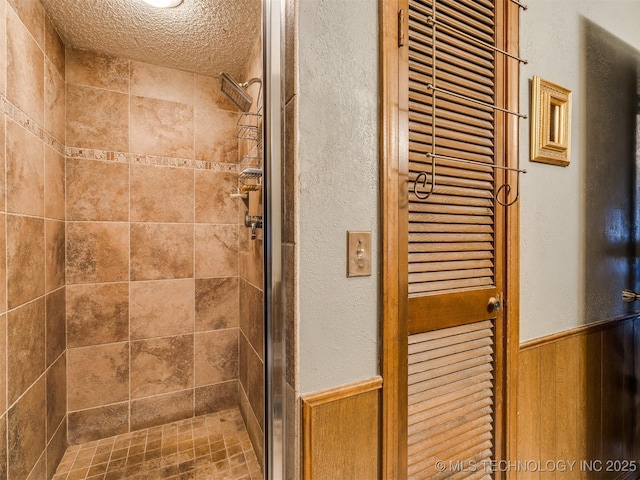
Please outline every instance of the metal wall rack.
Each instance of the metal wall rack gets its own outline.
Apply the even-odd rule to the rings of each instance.
[[[247,198],[247,192],[259,190],[261,186],[262,171],[259,167],[261,158],[262,146],[262,113],[261,109],[256,112],[245,112],[241,113],[236,123],[238,128],[237,135],[238,140],[244,140],[254,143],[241,158],[239,164],[245,167],[238,175],[238,184],[237,191],[230,196],[240,198]]]
[[[433,194],[436,184],[436,164],[438,159],[484,167],[494,170],[498,169],[517,172],[515,198],[510,201],[502,201],[499,196],[504,193],[505,200],[509,198],[512,188],[511,184],[506,182],[497,189],[494,195],[497,202],[504,206],[510,206],[517,202],[519,195],[519,174],[527,173],[525,169],[501,166],[478,161],[458,158],[436,154],[436,137],[437,99],[439,95],[453,97],[461,100],[520,118],[525,120],[528,115],[500,107],[496,105],[480,101],[437,86],[437,36],[438,28],[449,31],[455,35],[467,39],[483,49],[504,55],[526,65],[527,61],[514,54],[498,48],[490,44],[477,39],[470,35],[437,19],[437,0],[433,0],[432,15],[427,16],[427,21],[431,26],[432,44],[432,83],[426,86],[431,93],[432,100],[431,125],[431,151],[425,154],[431,161],[431,172],[419,171],[414,182],[413,192],[418,199],[426,200]],[[509,0],[523,10],[527,10],[527,6],[515,0]],[[422,191],[418,189],[419,185],[428,191]],[[429,174],[432,179],[429,183]]]

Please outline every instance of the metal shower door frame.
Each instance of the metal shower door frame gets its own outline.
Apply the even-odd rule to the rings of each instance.
[[[283,336],[284,332],[282,270],[282,242],[281,237],[282,217],[281,213],[282,199],[281,173],[282,169],[283,48],[284,0],[262,0],[262,38],[264,99],[263,104],[263,187],[264,309],[265,358],[264,367],[265,390],[264,468],[265,480],[284,480],[285,430],[285,357]]]

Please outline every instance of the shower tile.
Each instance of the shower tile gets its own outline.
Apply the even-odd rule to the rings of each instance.
[[[143,97],[147,97],[181,103],[189,105],[193,105],[194,101],[194,74],[184,71],[140,62],[132,61],[130,82],[131,86],[131,94]]]
[[[296,281],[297,275],[296,271],[295,250],[295,246],[291,244],[285,244],[283,247],[283,279],[282,279],[284,294],[284,325],[286,380],[290,385],[295,385],[296,379],[297,363],[297,332],[296,311],[297,307],[296,302]]]
[[[297,202],[298,188],[297,181],[298,177],[297,170],[297,107],[297,97],[288,102],[285,108],[285,119],[286,131],[284,137],[285,147],[283,185],[283,216],[282,220],[283,232],[283,241],[293,243],[296,241],[297,215]]]
[[[70,411],[90,408],[127,400],[129,391],[129,343],[124,343],[75,348],[67,350],[68,372],[68,407]]]
[[[129,93],[129,61],[124,59],[99,54],[83,50],[67,47],[65,56],[66,68],[66,79],[68,84],[74,84],[100,88],[125,93]]]
[[[245,69],[245,80],[249,82],[249,79],[258,78],[262,78],[262,40],[259,35],[253,43]],[[261,82],[256,82],[247,87],[247,91],[254,100],[251,111],[256,111],[257,100],[259,97],[262,90]]]
[[[196,74],[195,77],[195,103],[196,111],[199,109],[219,109],[233,112],[237,112],[237,106],[221,91],[221,80],[218,78]]]
[[[158,155],[190,159],[194,158],[194,142],[193,137],[194,119],[193,106],[174,102],[136,96],[132,95],[130,100],[131,118],[131,151],[135,153]]]
[[[238,186],[237,174],[235,173],[196,170],[195,175],[195,221],[199,223],[226,224],[237,224],[240,199],[231,197],[231,193],[235,193]]]
[[[238,277],[224,277],[222,278],[208,278],[195,280],[195,327],[196,331],[214,330],[238,327],[239,321]]]
[[[238,138],[237,140],[238,129],[237,122],[239,117],[237,113],[217,109],[207,108],[200,104],[196,103],[195,110],[195,158],[199,160],[204,160],[223,163],[238,163]]]
[[[68,158],[66,162],[67,220],[110,221],[129,221],[129,165],[118,163]]]
[[[286,430],[283,433],[286,439],[289,439],[291,447],[285,450],[285,470],[293,475],[298,471],[300,454],[298,445],[300,444],[299,430],[300,416],[298,411],[299,407],[295,390],[289,383],[285,388],[285,402],[284,410],[286,416],[284,420]]]
[[[6,183],[6,127],[7,117],[4,115],[0,115],[0,172],[5,172],[5,174],[0,175],[0,212],[6,212],[6,189],[5,187]],[[0,6],[1,6],[3,2],[0,0]],[[3,9],[0,7],[0,13]],[[2,23],[0,20],[0,26]]]
[[[45,242],[44,219],[11,215],[7,215],[7,296],[8,308],[13,308],[40,296],[45,293]]]
[[[6,369],[7,361],[7,315],[3,313],[0,317],[0,412],[4,413],[6,411],[7,403],[7,373]],[[2,468],[0,466],[0,478],[2,478],[1,471],[2,473]]]
[[[36,41],[41,49],[44,49],[45,21],[46,16],[44,9],[39,0],[7,0],[9,5],[11,6],[22,22]]]
[[[43,375],[19,400],[8,412],[7,422],[8,430],[8,443],[9,447],[8,458],[9,467],[8,472],[8,478],[26,478],[38,460],[46,445],[46,429],[45,384]]]
[[[202,386],[235,379],[238,377],[238,329],[234,329],[203,332],[197,333],[195,337],[195,378],[196,386]]]
[[[249,401],[254,412],[258,420],[261,429],[264,430],[264,419],[262,413],[264,410],[264,365],[256,353],[251,349],[250,349],[247,356],[248,364],[247,363],[248,377],[248,390],[247,392]]]
[[[65,76],[65,47],[55,27],[47,15],[45,18],[45,47],[44,49],[46,57],[50,60],[57,70],[60,75],[64,78]]]
[[[194,237],[192,224],[147,224],[139,223],[131,225],[131,280],[151,280],[193,277],[194,264],[193,253]]]
[[[44,211],[44,142],[13,121],[9,120],[7,124],[6,135],[6,171],[7,193],[7,210],[11,212],[43,217]]]
[[[3,413],[0,417],[0,479],[5,480],[7,479],[8,472],[7,457],[7,415],[3,408]]]
[[[53,436],[48,445],[46,453],[47,471],[46,479],[50,479],[54,476],[56,467],[57,467],[63,457],[67,447],[67,422],[63,421],[57,430],[53,434]]]
[[[53,135],[59,142],[65,142],[65,81],[52,62],[45,60],[45,117],[44,126],[45,130]]]
[[[131,220],[135,222],[171,222],[176,223],[193,222],[194,216],[194,173],[192,169],[175,168],[147,165],[131,165]]]
[[[204,224],[195,226],[195,251],[196,273],[197,278],[224,276],[234,276],[238,274],[238,226],[234,225],[207,225]]]
[[[45,220],[46,239],[45,250],[46,259],[45,270],[46,274],[45,281],[45,288],[46,292],[50,292],[65,285],[65,221]]]
[[[63,353],[66,348],[66,330],[65,326],[66,308],[66,295],[65,288],[61,288],[45,297],[45,312],[46,334],[46,348],[45,350],[46,364],[48,368]]]
[[[114,283],[106,284],[71,285],[67,287],[67,336],[68,348],[119,342],[129,340],[129,283]]]
[[[216,412],[234,407],[238,405],[238,383],[236,379],[219,383],[195,388],[195,415],[202,415]]]
[[[72,446],[84,442],[93,441],[120,434],[127,432],[129,428],[129,402],[113,404],[91,409],[72,412],[68,414],[69,442]]]
[[[264,455],[263,444],[264,433],[256,416],[252,409],[248,399],[241,388],[240,391],[239,406],[247,431],[255,450],[256,460],[261,464],[263,464]],[[262,416],[262,411],[257,413]]]
[[[78,147],[111,150],[122,152],[129,152],[129,96],[122,93],[75,85],[67,83],[66,102],[66,146],[71,147]]]
[[[65,220],[65,157],[49,146],[45,146],[44,183],[44,207],[45,217],[60,220]]]
[[[129,224],[121,223],[67,222],[67,284],[99,282],[112,282],[125,281],[129,279]]]
[[[285,94],[284,99],[286,103],[297,93],[298,53],[298,33],[297,28],[298,24],[297,15],[297,8],[298,2],[295,0],[285,0],[285,44],[284,51],[285,63],[284,67],[285,77],[284,81],[285,87]]]
[[[26,480],[38,480],[46,478],[46,455],[42,455],[37,461]]]
[[[168,394],[150,397],[138,400],[131,401],[131,430],[146,428],[171,422],[193,416],[193,401],[194,403],[193,389]]]
[[[244,219],[246,214],[248,214],[248,207],[247,203],[243,201],[239,206],[238,218],[237,222],[240,226],[239,233],[239,238],[238,249],[240,253],[247,252],[249,251],[253,242],[250,238],[251,229],[244,226]]]
[[[194,297],[195,281],[191,279],[182,279],[178,280],[170,280],[131,282],[131,339],[139,339],[192,333],[194,329],[194,316],[195,304]]]
[[[131,398],[138,398],[177,391],[193,387],[193,334],[131,342]]]
[[[244,252],[240,252],[239,259],[239,271],[240,277],[245,279],[250,283],[254,285],[262,285],[263,271],[263,245],[261,240],[253,240],[249,242],[248,250]]]
[[[66,414],[66,384],[67,380],[66,373],[66,358],[63,354],[46,373],[46,397],[47,419],[47,441],[50,441],[64,419]]]
[[[249,360],[249,354],[251,347],[243,331],[241,329],[239,333],[238,352],[238,378],[241,387],[240,391],[248,392],[249,388],[248,370]]]
[[[0,1],[0,77],[0,94],[6,95],[7,50],[7,23],[6,19],[7,15],[6,11],[7,9],[6,1]],[[0,465],[0,480],[2,477],[2,469]]]
[[[7,240],[6,231],[6,214],[0,212],[0,286],[0,313],[7,311],[7,251],[6,244]]]
[[[44,56],[37,43],[12,9],[7,8],[7,98],[20,108],[40,125],[44,125]],[[22,4],[21,0],[11,0],[16,4]],[[31,4],[36,0],[27,0]]]
[[[264,331],[263,326],[264,322],[263,315],[264,310],[263,303],[263,292],[259,289],[244,280],[240,280],[240,328],[253,348],[262,359],[264,344]]]

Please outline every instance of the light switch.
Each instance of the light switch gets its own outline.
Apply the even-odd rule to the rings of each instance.
[[[371,231],[347,231],[347,258],[348,264],[347,273],[347,277],[366,276],[371,276]]]

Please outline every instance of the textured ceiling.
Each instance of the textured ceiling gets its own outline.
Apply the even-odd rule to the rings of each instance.
[[[170,9],[159,9],[149,6],[141,0],[41,0],[46,10],[66,45],[82,49],[218,77],[220,72],[227,72],[240,81],[251,50],[260,34],[261,0],[185,0],[180,6]]]

